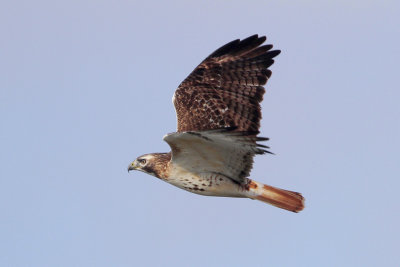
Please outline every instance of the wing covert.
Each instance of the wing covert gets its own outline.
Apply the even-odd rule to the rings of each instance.
[[[197,173],[216,173],[221,174],[239,183],[243,183],[250,174],[252,168],[254,155],[258,154],[271,153],[266,150],[267,146],[261,145],[256,141],[265,141],[269,138],[256,137],[250,132],[238,132],[231,128],[224,129],[190,132],[178,132],[169,134],[164,136],[164,140],[170,145],[172,152],[171,160],[174,165],[177,164],[190,172]]]

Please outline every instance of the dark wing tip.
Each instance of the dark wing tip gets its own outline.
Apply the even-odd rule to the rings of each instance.
[[[266,36],[263,36],[259,37],[257,33],[253,35],[248,37],[242,40],[238,39],[232,41],[224,45],[215,51],[210,55],[206,58],[220,57],[227,54],[234,55],[239,55],[244,52],[250,51],[258,47],[267,40]],[[272,49],[272,44],[271,46],[269,49]]]
[[[274,50],[267,52],[267,53],[270,58],[273,58],[277,56],[281,53],[281,50]]]
[[[228,53],[230,51],[240,43],[240,39],[236,39],[226,44],[219,48],[207,57],[210,58],[215,57],[219,57],[223,55]]]

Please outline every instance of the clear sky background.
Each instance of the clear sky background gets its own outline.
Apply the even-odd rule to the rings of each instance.
[[[399,73],[400,51],[400,10],[398,1],[222,1],[17,1],[1,1],[0,13],[0,266],[400,266],[400,224],[400,110]],[[262,135],[271,138],[269,144],[276,155],[258,156],[251,177],[261,182],[302,193],[306,198],[306,209],[297,215],[253,200],[203,197],[180,190],[153,177],[137,172],[127,173],[127,165],[139,155],[151,152],[168,152],[170,147],[162,141],[162,135],[175,130],[176,120],[171,100],[174,90],[199,62],[218,47],[236,38],[244,38],[256,33],[268,36],[267,42],[282,50],[274,65],[263,104]]]

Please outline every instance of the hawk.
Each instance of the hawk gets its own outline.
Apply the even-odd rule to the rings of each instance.
[[[209,196],[234,197],[256,199],[286,210],[298,212],[304,208],[304,199],[300,193],[281,189],[260,183],[248,178],[253,165],[253,159],[255,155],[269,153],[269,147],[259,143],[269,139],[258,136],[260,126],[261,112],[260,104],[265,92],[264,86],[271,75],[269,68],[274,62],[273,58],[280,54],[280,50],[272,50],[272,44],[262,45],[267,40],[265,36],[254,35],[242,40],[234,40],[219,48],[198,65],[190,75],[182,82],[174,93],[173,100],[177,117],[177,132],[165,135],[163,139],[171,146],[171,153],[153,153],[140,156],[129,165],[128,171],[135,170],[141,171],[156,177],[175,186],[193,193]]]

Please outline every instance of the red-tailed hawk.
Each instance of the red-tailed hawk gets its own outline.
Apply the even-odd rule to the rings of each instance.
[[[279,54],[280,50],[271,50],[273,45],[262,45],[267,38],[254,35],[243,40],[235,40],[219,48],[209,56],[179,85],[173,97],[173,103],[175,107],[177,116],[177,132],[168,134],[164,138],[171,148],[171,152],[146,154],[139,157],[129,165],[128,170],[138,170],[147,173],[189,192],[210,196],[238,197],[256,199],[293,212],[300,212],[304,207],[304,199],[300,193],[285,190],[262,184],[248,178],[253,164],[253,159],[256,154],[270,153],[267,146],[258,143],[269,138],[258,137],[261,115],[260,103],[265,92],[264,86],[271,75],[269,68],[274,62],[273,58]]]

